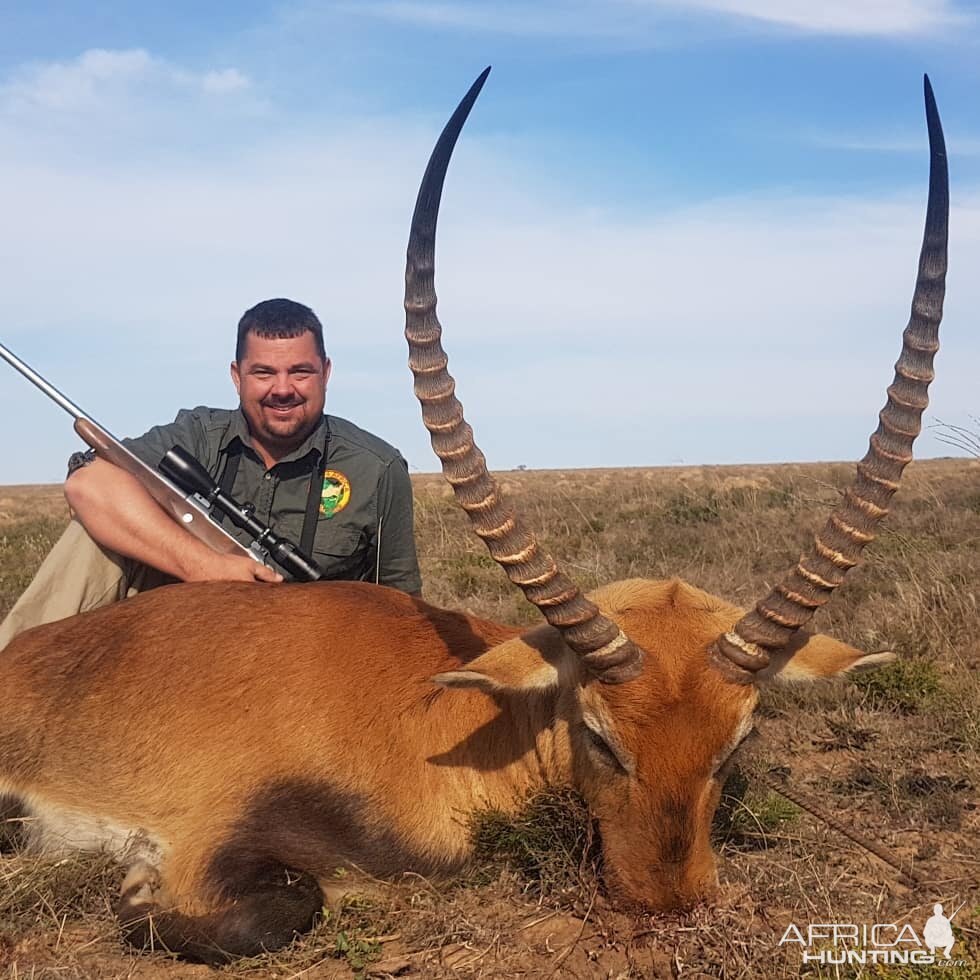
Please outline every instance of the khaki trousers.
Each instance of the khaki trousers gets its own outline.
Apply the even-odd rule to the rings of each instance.
[[[115,602],[142,591],[175,581],[164,573],[101,547],[91,538],[79,522],[72,520],[43,562],[34,578],[0,625],[0,651],[17,635],[35,626],[61,619]]]

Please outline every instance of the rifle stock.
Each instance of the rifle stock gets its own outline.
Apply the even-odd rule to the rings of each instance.
[[[168,515],[183,528],[219,553],[256,556],[210,518],[208,511],[191,496],[187,495],[168,479],[138,458],[113,436],[89,418],[79,417],[74,422],[74,430],[101,458],[119,467],[134,476]]]

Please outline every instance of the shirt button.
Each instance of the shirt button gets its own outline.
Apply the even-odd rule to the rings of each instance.
[[[269,480],[271,479],[271,475],[270,473],[266,473],[265,476],[265,480]]]

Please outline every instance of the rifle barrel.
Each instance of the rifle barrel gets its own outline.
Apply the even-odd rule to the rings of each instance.
[[[67,412],[77,419],[81,418],[98,425],[92,418],[7,348],[0,343],[0,356],[14,368]]]
[[[261,563],[261,558],[243,545],[219,524],[211,519],[206,508],[159,472],[146,464],[114,436],[8,349],[0,343],[0,357],[54,401],[75,419],[74,427],[79,436],[94,449],[101,458],[128,472],[138,480],[154,500],[182,527],[218,553],[248,556]]]

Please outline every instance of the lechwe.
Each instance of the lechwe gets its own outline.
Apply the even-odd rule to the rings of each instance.
[[[852,487],[797,567],[748,614],[683,582],[626,581],[582,597],[504,504],[462,417],[440,344],[433,288],[434,235],[440,194],[452,147],[486,75],[475,83],[440,138],[422,183],[408,248],[407,329],[417,393],[447,477],[493,555],[548,621],[527,631],[440,609],[387,588],[360,583],[176,585],[22,635],[0,654],[0,793],[12,838],[37,851],[108,847],[129,864],[118,912],[127,938],[212,962],[282,946],[311,925],[321,907],[326,879],[347,862],[381,877],[407,869],[429,875],[459,867],[471,854],[460,816],[479,807],[512,808],[536,786],[573,786],[583,794],[600,825],[609,889],[626,902],[668,910],[710,896],[716,879],[708,833],[725,763],[749,729],[760,686],[777,677],[824,678],[885,662],[891,654],[868,654],[801,628],[830,596],[873,535],[907,463],[926,400],[944,291],[947,213],[946,163],[939,120],[927,80],[926,107],[932,157],[926,229],[910,323],[881,422]]]

